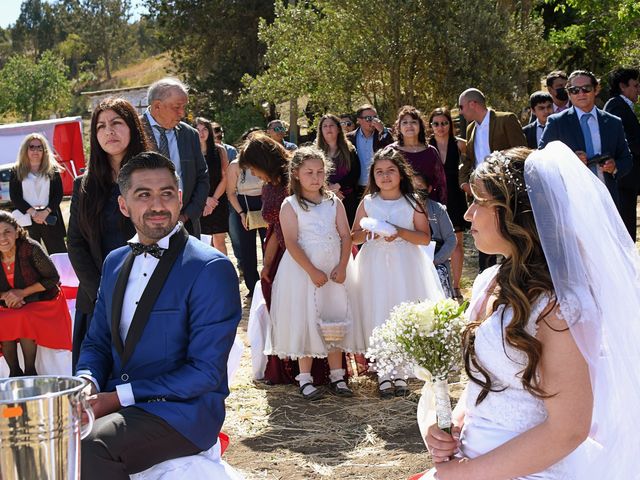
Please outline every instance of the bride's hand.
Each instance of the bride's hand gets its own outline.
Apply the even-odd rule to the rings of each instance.
[[[436,472],[434,476],[434,480],[468,480],[468,476],[465,476],[459,467],[464,463],[468,462],[468,458],[464,458],[460,459],[455,459],[452,461],[435,464]]]
[[[428,449],[432,456],[434,463],[447,462],[457,452],[460,445],[459,441],[461,428],[457,426],[452,426],[452,435],[438,428],[437,424],[433,424],[428,429],[425,441]]]

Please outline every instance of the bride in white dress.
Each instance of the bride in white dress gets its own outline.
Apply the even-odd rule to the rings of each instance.
[[[493,153],[473,174],[474,202],[466,214],[477,248],[485,253],[504,255],[504,262],[482,273],[474,283],[469,326],[464,339],[464,361],[470,381],[454,412],[453,436],[430,425],[425,441],[437,467],[421,477],[441,480],[526,479],[565,480],[640,479],[640,457],[630,452],[640,424],[640,374],[637,367],[640,349],[640,260],[635,246],[629,237],[606,188],[565,145],[554,141],[543,150],[532,153],[522,148]]]

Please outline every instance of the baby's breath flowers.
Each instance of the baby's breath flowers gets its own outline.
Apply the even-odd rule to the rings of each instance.
[[[431,389],[431,382],[436,387],[434,397],[428,401],[430,409],[433,403],[438,405],[438,423],[441,428],[450,428],[451,414],[447,384],[449,375],[460,370],[461,356],[461,336],[466,324],[464,314],[467,304],[459,305],[454,299],[445,299],[437,302],[429,301],[410,303],[403,303],[394,307],[387,321],[374,329],[366,356],[375,363],[375,368],[379,375],[386,375],[396,378],[405,372],[406,367],[412,367],[419,378],[425,380],[427,389]],[[445,404],[449,404],[449,412],[445,411]]]

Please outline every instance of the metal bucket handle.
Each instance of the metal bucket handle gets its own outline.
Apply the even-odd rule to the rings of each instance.
[[[87,437],[91,433],[95,420],[95,416],[91,406],[88,401],[85,393],[81,393],[80,398],[80,403],[81,409],[85,411],[87,415],[88,419],[88,423],[81,427],[80,437],[83,439]]]

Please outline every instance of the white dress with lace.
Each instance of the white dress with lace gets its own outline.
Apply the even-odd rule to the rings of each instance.
[[[527,355],[504,342],[504,328],[510,323],[512,311],[501,306],[476,329],[475,350],[479,362],[490,375],[493,387],[502,391],[490,392],[480,404],[476,406],[476,400],[482,388],[473,382],[468,383],[461,401],[465,401],[465,418],[461,436],[461,454],[468,458],[474,458],[489,452],[546,420],[547,414],[544,401],[534,396],[523,388],[520,375],[527,363]],[[578,480],[573,474],[575,462],[580,460],[582,448],[578,449],[557,463],[540,472],[518,478],[522,480]],[[468,311],[475,316],[479,307],[483,305],[488,289],[497,273],[499,266],[494,266],[478,276],[474,284],[472,298],[474,299]],[[537,325],[536,321],[549,302],[549,296],[543,296],[534,303],[528,325],[525,327],[528,333],[535,336],[537,332]],[[423,476],[424,480],[432,478],[432,471]]]
[[[436,301],[445,297],[433,262],[419,246],[398,238],[390,242],[381,237],[374,240],[366,241],[356,257],[357,292],[354,302],[358,303],[359,320],[364,329],[368,344],[370,335],[375,327],[383,324],[388,318],[393,307],[403,302],[422,301],[428,299]],[[404,196],[396,200],[385,200],[375,194],[364,197],[364,208],[367,216],[379,220],[383,220],[402,228],[415,230],[413,219],[415,211]]]
[[[363,332],[353,321],[353,310],[348,293],[353,287],[354,274],[351,257],[347,269],[347,278],[343,285],[330,280],[320,288],[316,288],[306,271],[285,251],[274,279],[270,312],[271,320],[265,347],[265,354],[277,355],[281,358],[317,357],[321,358],[326,357],[329,350],[333,348],[340,348],[347,352],[362,353],[365,348]],[[304,210],[294,195],[284,199],[283,205],[288,204],[292,207],[297,217],[298,229],[298,243],[314,266],[324,272],[329,278],[331,271],[340,263],[341,243],[336,224],[336,213],[339,200],[335,196],[325,199],[318,205],[308,203],[308,209]],[[320,320],[347,324],[346,335],[341,342],[326,343],[323,338],[319,325]]]

